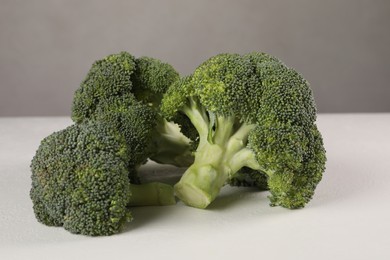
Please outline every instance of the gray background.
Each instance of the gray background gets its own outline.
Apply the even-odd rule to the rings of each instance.
[[[208,57],[223,52],[245,53],[252,51],[263,51],[272,54],[303,74],[313,88],[319,112],[390,112],[390,0],[296,0],[292,1],[258,0],[223,1],[211,0],[125,1],[81,0],[0,0],[0,116],[24,116],[69,115],[73,93],[83,79],[93,61],[109,54],[125,50],[136,56],[147,55],[169,62],[182,74],[188,74]]]

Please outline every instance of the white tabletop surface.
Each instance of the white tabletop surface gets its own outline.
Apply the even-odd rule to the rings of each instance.
[[[267,198],[268,192],[259,192],[251,188],[224,187],[221,194],[206,211],[189,207],[179,202],[176,206],[158,207],[142,207],[133,209],[134,222],[128,224],[121,234],[108,237],[89,237],[71,234],[63,229],[44,226],[35,220],[29,195],[30,185],[30,162],[42,138],[71,124],[70,119],[61,117],[33,118],[0,118],[0,259],[114,259],[119,256],[125,259],[218,259],[363,259],[390,259],[390,114],[320,114],[318,118],[318,125],[323,135],[328,159],[326,171],[313,199],[304,209],[290,210],[277,207],[269,207]],[[149,163],[141,173],[152,179],[156,174],[156,169],[163,167],[163,174],[170,174],[173,180],[182,171]]]

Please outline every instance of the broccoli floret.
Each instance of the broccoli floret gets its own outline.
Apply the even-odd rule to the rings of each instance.
[[[269,188],[271,195],[271,205],[278,205],[288,208],[299,208],[304,206],[311,198],[325,168],[326,159],[321,136],[315,125],[316,111],[311,89],[302,76],[273,57],[263,53],[251,53],[246,55],[230,54],[221,54],[211,58],[198,67],[192,75],[183,78],[172,85],[164,95],[161,110],[168,119],[176,119],[178,114],[186,116],[197,130],[199,138],[194,162],[175,186],[176,195],[188,205],[204,209],[216,198],[222,186],[229,182],[239,185],[239,181],[250,177],[252,185],[256,185],[263,189]],[[250,175],[247,170],[241,168],[251,169]]]
[[[142,164],[146,163],[147,159],[154,154],[154,146],[151,140],[156,128],[156,113],[151,107],[147,106],[136,100],[133,95],[127,93],[117,97],[111,97],[101,102],[97,108],[95,113],[91,114],[90,120],[96,120],[105,122],[118,130],[123,136],[128,150],[131,155],[127,159],[129,174],[130,183],[140,183],[137,170]]]
[[[101,103],[115,96],[120,96],[131,91],[132,87],[132,82],[131,78],[134,73],[136,65],[135,62],[135,58],[131,55],[125,52],[120,52],[122,53],[110,55],[101,60],[96,61],[92,66],[86,77],[74,94],[72,109],[72,118],[76,123],[80,123],[89,118],[93,115]]]
[[[132,185],[128,179],[128,159],[132,155],[122,135],[116,129],[101,121],[89,121],[85,123],[73,125],[63,130],[53,133],[42,141],[31,163],[32,177],[32,188],[30,194],[33,204],[33,208],[38,221],[49,226],[62,226],[70,232],[93,236],[104,235],[110,235],[118,232],[124,223],[133,220],[128,206],[137,205],[170,205],[175,203],[172,186],[159,183],[151,183],[143,185]]]
[[[167,89],[179,76],[172,66],[153,58],[143,57],[137,59],[125,52],[111,55],[94,63],[87,76],[75,94],[72,109],[72,118],[77,124],[92,119],[104,120],[121,130],[137,157],[136,164],[142,164],[149,158],[157,162],[176,165],[182,167],[190,165],[193,161],[191,140],[182,134],[178,125],[167,121],[159,115],[159,106],[163,95]],[[131,171],[131,180],[136,182],[137,178],[135,171]]]
[[[162,62],[156,59],[148,57],[141,57],[135,60],[136,64],[136,68],[133,79],[133,85],[132,92],[138,100],[142,100],[143,102],[158,108],[161,102],[161,100],[168,87],[175,81],[179,79],[179,75],[176,71],[171,65]]]

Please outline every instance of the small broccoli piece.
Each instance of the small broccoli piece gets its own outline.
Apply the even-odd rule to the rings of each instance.
[[[67,230],[73,233],[95,236],[102,235],[110,235],[118,232],[124,223],[133,220],[129,209],[130,205],[171,205],[175,203],[172,186],[159,183],[153,183],[142,185],[132,185],[128,179],[128,158],[132,156],[122,135],[115,129],[103,122],[90,121],[82,124],[73,125],[63,130],[53,133],[42,141],[31,163],[32,177],[32,188],[30,193],[36,218],[43,224],[51,226],[62,226]]]
[[[172,66],[153,58],[143,57],[137,59],[125,52],[111,55],[94,63],[87,76],[75,94],[72,109],[72,119],[77,123],[95,119],[107,121],[123,133],[135,156],[130,159],[137,159],[131,164],[136,167],[144,163],[149,158],[157,162],[175,165],[182,167],[190,165],[193,161],[191,140],[184,136],[177,125],[162,118],[159,114],[159,106],[163,95],[167,89],[179,76]],[[130,177],[133,182],[137,181],[136,171],[131,171]]]
[[[326,159],[321,136],[315,125],[316,110],[311,90],[307,82],[297,73],[272,56],[262,53],[251,53],[243,56],[236,54],[221,54],[211,58],[198,67],[193,74],[178,81],[169,88],[162,101],[161,112],[169,119],[176,119],[178,114],[188,117],[198,133],[198,144],[195,154],[195,160],[175,186],[176,195],[188,205],[204,209],[214,200],[223,185],[229,182],[236,184],[250,180],[250,184],[269,189],[271,193],[271,205],[278,205],[289,208],[299,208],[304,206],[311,198],[325,168]],[[252,170],[240,170],[243,168]]]

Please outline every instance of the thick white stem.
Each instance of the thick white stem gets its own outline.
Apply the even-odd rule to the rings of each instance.
[[[228,168],[224,167],[222,163],[224,152],[220,146],[206,142],[202,149],[198,149],[195,155],[195,161],[193,165],[188,168],[180,180],[175,186],[176,196],[180,198],[185,203],[188,205],[199,208],[206,208],[215,198],[218,195],[221,188],[224,184],[229,176]]]
[[[198,131],[200,136],[200,142],[195,155],[195,162],[184,174],[179,182],[175,186],[176,195],[186,204],[198,208],[205,208],[212,202],[219,193],[221,187],[225,184],[229,177],[245,166],[255,169],[260,169],[254,154],[250,149],[246,148],[248,133],[256,126],[244,123],[237,131],[233,133],[235,121],[235,117],[223,117],[217,116],[215,123],[215,132],[213,132],[210,140],[208,142],[209,132],[214,130],[209,126],[210,122],[208,116],[204,114],[195,101],[182,110],[189,118]]]

